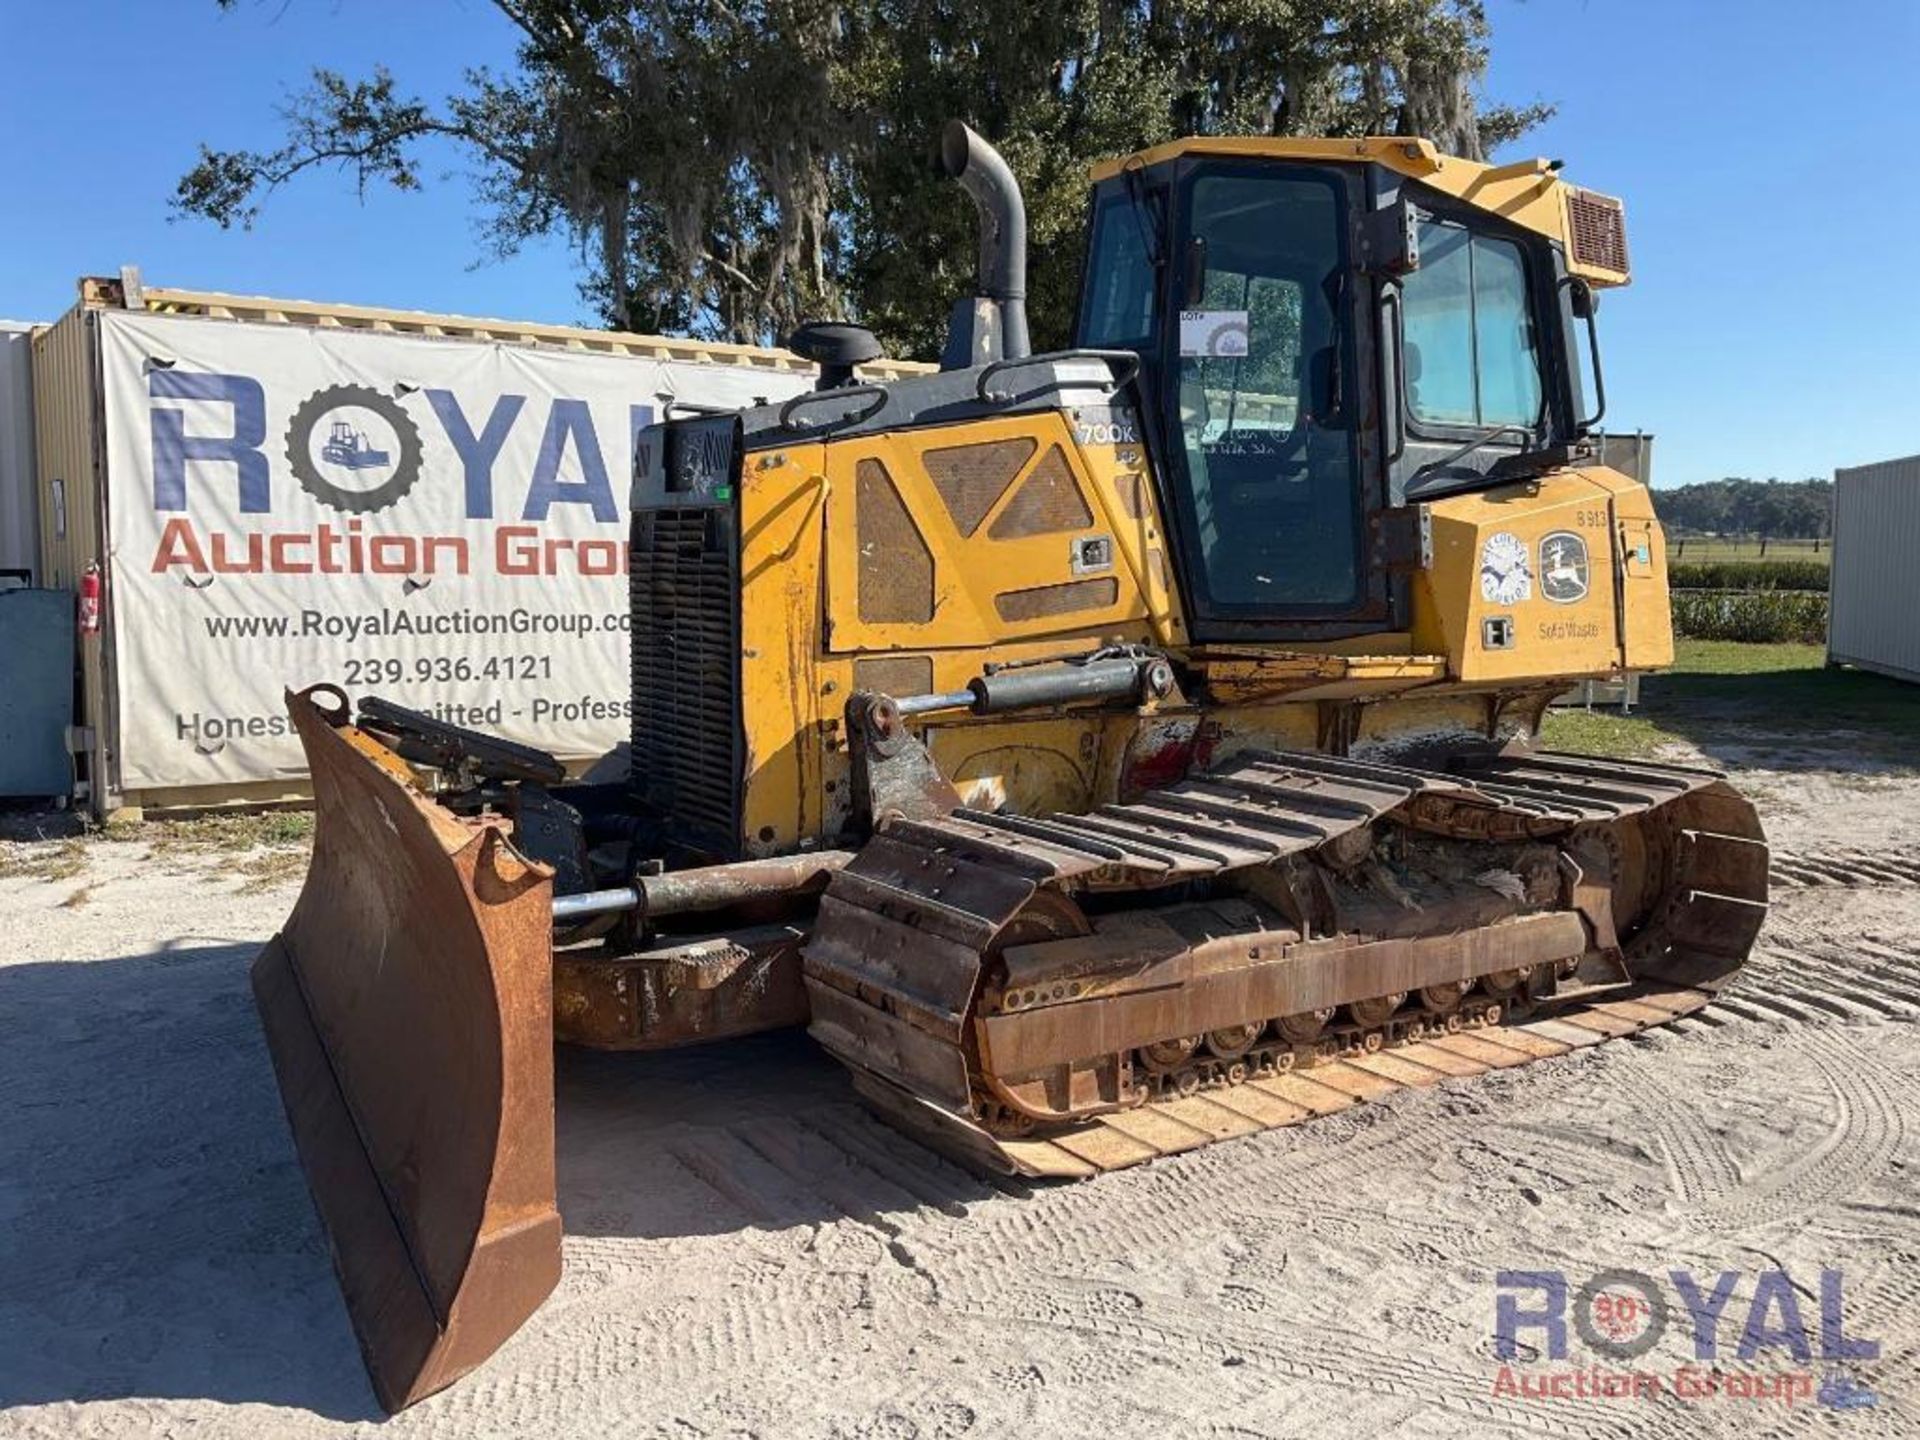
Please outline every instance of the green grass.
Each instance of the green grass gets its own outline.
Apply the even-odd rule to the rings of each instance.
[[[1758,644],[1734,642],[1682,640],[1677,643],[1675,665],[1664,674],[1670,677],[1683,675],[1703,677],[1786,673],[1825,669],[1825,648],[1816,644],[1790,643]]]
[[[1828,668],[1823,645],[1680,640],[1672,669],[1642,679],[1642,706],[1631,716],[1608,710],[1558,710],[1549,714],[1542,734],[1552,747],[1623,757],[1654,755],[1665,745],[1693,745],[1712,754],[1716,746],[1736,746],[1742,750],[1791,752],[1843,768],[1859,757],[1903,769],[1913,769],[1920,751],[1920,687],[1862,671]]]
[[[1920,687],[1862,670],[1827,667],[1825,646],[1804,644],[1750,644],[1716,641],[1679,641],[1675,667],[1669,674],[1648,679],[1663,704],[1716,708],[1758,728],[1814,736],[1852,730],[1910,743],[1920,742]]]
[[[1681,738],[1661,728],[1641,713],[1626,715],[1612,709],[1565,708],[1550,711],[1544,722],[1541,734],[1543,743],[1551,749],[1618,758],[1634,758],[1654,755],[1662,744],[1673,742]]]

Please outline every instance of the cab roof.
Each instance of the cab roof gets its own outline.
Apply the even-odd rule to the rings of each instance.
[[[1569,184],[1559,177],[1559,162],[1538,157],[1496,166],[1442,154],[1430,141],[1419,138],[1384,136],[1339,139],[1315,137],[1185,137],[1092,166],[1091,177],[1096,184],[1131,170],[1186,158],[1262,159],[1378,164],[1466,203],[1560,242],[1567,252],[1569,269],[1596,285],[1621,285],[1631,278],[1624,233],[1624,206],[1620,200]]]

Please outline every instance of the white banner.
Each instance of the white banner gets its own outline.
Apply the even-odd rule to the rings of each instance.
[[[627,735],[628,717],[627,494],[634,434],[668,403],[734,407],[795,394],[810,382],[801,374],[536,350],[504,344],[110,312],[102,315],[110,543],[109,623],[117,634],[118,774],[122,790],[254,781],[305,773],[281,691],[327,680],[357,699],[368,692],[573,759],[601,756]]]

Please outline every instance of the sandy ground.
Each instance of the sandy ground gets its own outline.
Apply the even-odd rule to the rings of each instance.
[[[669,1057],[562,1056],[559,1145],[566,1273],[557,1295],[489,1365],[452,1390],[383,1425],[387,1435],[837,1436],[1443,1434],[1913,1433],[1920,1424],[1920,1046],[1920,780],[1798,768],[1777,751],[1742,781],[1762,802],[1776,850],[1776,910],[1746,980],[1721,1006],[1672,1029],[1074,1185],[993,1187],[964,1175],[867,1117],[836,1070],[795,1034]],[[139,845],[88,843],[79,875],[0,883],[0,1435],[330,1435],[381,1428],[285,1128],[244,980],[247,959],[291,904],[293,885],[238,878],[233,857],[147,859]],[[1845,1332],[1881,1348],[1843,1368],[1878,1400],[1843,1412],[1774,1398],[1529,1398],[1502,1392],[1494,1344],[1497,1271],[1563,1271],[1572,1286],[1609,1267],[1739,1276],[1721,1328],[1723,1372],[1768,1374],[1841,1369],[1773,1347],[1743,1361],[1734,1351],[1763,1272],[1784,1269],[1817,1348],[1821,1269],[1841,1272]],[[1668,1377],[1694,1357],[1679,1315],[1638,1367]],[[1568,1360],[1521,1366],[1533,1376],[1588,1370],[1597,1359],[1576,1342]]]

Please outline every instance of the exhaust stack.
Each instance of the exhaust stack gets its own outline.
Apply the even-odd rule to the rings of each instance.
[[[939,158],[943,173],[959,182],[974,200],[980,216],[978,275],[979,295],[957,301],[941,366],[952,369],[1029,355],[1030,345],[1026,313],[1026,217],[1023,197],[1008,165],[996,149],[964,122],[949,120],[942,133]]]

